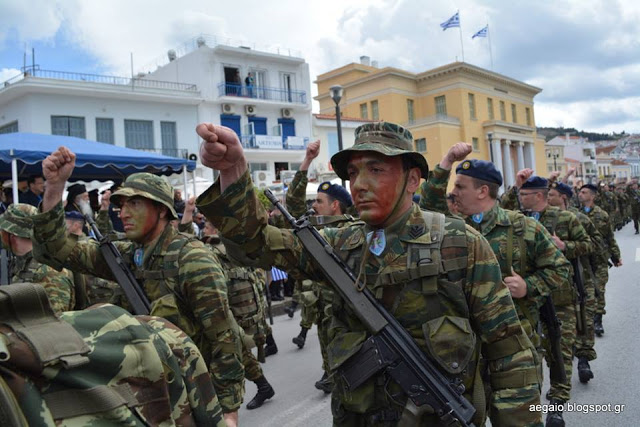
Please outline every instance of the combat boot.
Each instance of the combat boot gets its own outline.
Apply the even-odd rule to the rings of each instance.
[[[256,395],[246,406],[247,409],[250,410],[258,408],[263,405],[264,402],[274,396],[275,392],[264,376],[262,376],[256,380],[255,383],[257,385],[258,391]]]
[[[545,426],[548,427],[564,427],[565,423],[562,415],[563,411],[562,410],[564,402],[556,399],[552,399],[550,403],[551,405],[555,405],[559,410],[552,411],[550,410],[547,414]]]
[[[326,394],[328,394],[332,392],[333,386],[333,382],[328,374],[325,372],[320,380],[315,383],[315,387],[316,389],[321,390]]]
[[[596,336],[601,337],[604,333],[604,329],[602,323],[602,314],[596,314],[594,317],[594,331]]]
[[[266,344],[264,348],[264,351],[265,357],[276,354],[278,351],[278,349],[274,339],[273,338],[272,334],[270,334],[266,336]]]
[[[294,344],[295,344],[301,349],[305,346],[306,337],[308,329],[303,327],[302,327],[300,332],[298,336],[293,338],[292,340]]]
[[[579,357],[578,370],[579,375],[579,379],[581,383],[588,383],[590,379],[594,378],[594,375],[590,367],[589,362],[586,357]]]
[[[290,305],[284,309],[285,313],[291,318],[293,318],[295,312],[298,305],[299,304],[295,301],[292,301]]]

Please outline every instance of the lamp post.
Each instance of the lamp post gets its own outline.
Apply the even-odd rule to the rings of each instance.
[[[558,151],[555,148],[554,150],[549,152],[548,155],[549,158],[553,158],[554,170],[555,171],[557,171],[557,165],[556,160],[559,156],[560,155]]]
[[[341,116],[339,104],[343,94],[343,89],[341,85],[334,85],[330,87],[330,94],[335,104],[336,123],[337,127],[338,143],[338,152],[342,151],[343,147],[342,141],[341,120]],[[346,182],[342,178],[342,186],[344,187]]]

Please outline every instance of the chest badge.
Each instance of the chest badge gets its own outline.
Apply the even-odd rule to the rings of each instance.
[[[584,210],[587,214],[588,213],[593,209],[590,207],[586,207],[585,205]]]
[[[141,267],[143,263],[144,251],[142,248],[139,248],[135,250],[133,259],[135,264],[137,267]]]
[[[367,241],[371,243],[369,247],[370,252],[377,256],[380,256],[384,249],[386,245],[386,238],[383,230],[377,230],[374,232],[369,232],[367,235]]]
[[[484,214],[482,211],[481,213],[477,213],[472,215],[471,217],[473,222],[477,224],[479,224],[482,222],[484,215]]]
[[[540,212],[534,212],[536,211],[532,212],[531,211],[530,217],[531,217],[537,221],[539,221],[540,217]]]

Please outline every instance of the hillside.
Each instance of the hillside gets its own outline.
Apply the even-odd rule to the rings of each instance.
[[[620,133],[600,133],[584,131],[579,131],[574,128],[538,127],[537,130],[538,135],[542,135],[548,141],[557,136],[564,136],[568,131],[573,136],[579,136],[585,138],[592,142],[603,140],[617,140],[622,138],[627,135],[624,130]]]

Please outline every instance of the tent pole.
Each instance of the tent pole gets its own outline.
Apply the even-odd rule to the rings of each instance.
[[[196,192],[196,179],[195,168],[194,170],[191,174],[193,182],[193,195],[197,197],[199,195]]]
[[[11,163],[12,165],[12,183],[13,203],[15,204],[19,203],[18,179],[18,175],[17,158],[13,158]]]
[[[185,166],[183,168],[183,172],[184,190],[184,197],[185,201],[188,200],[188,193],[187,188],[188,190],[187,177],[187,166],[185,163]]]

